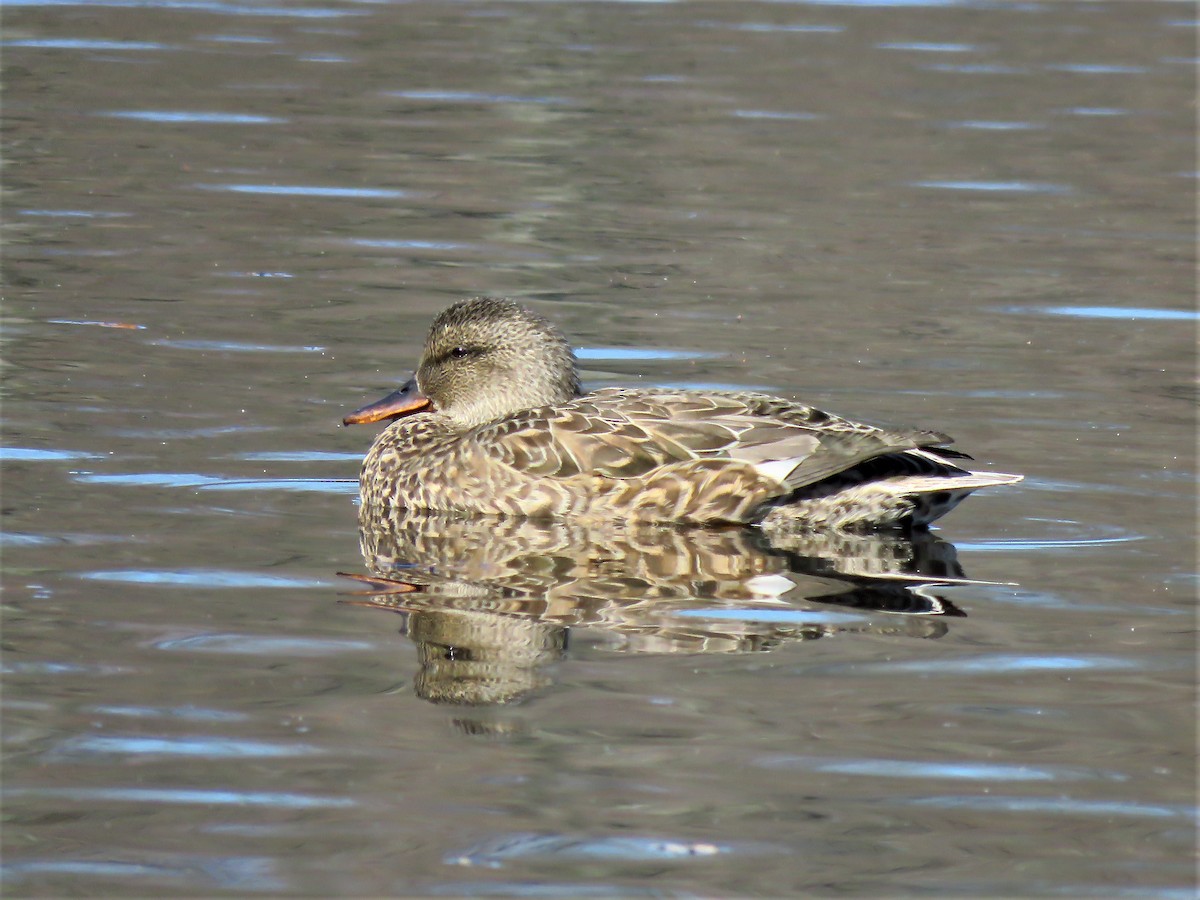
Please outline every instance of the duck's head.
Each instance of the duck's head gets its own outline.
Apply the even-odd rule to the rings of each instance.
[[[564,402],[578,395],[580,389],[574,354],[567,340],[550,322],[508,299],[480,297],[457,303],[439,314],[432,324],[415,376],[396,392],[343,418],[344,425],[361,424],[391,419],[432,408],[458,428],[465,429],[490,422],[526,409]]]

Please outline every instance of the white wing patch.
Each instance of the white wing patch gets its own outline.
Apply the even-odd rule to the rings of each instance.
[[[765,477],[778,482],[781,486],[785,484],[786,478],[800,463],[803,459],[790,458],[753,463],[753,468]]]

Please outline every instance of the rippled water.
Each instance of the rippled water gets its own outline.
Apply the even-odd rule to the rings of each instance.
[[[1172,2],[422,3],[18,2],[4,11],[5,227],[3,874],[6,894],[300,894],[561,896],[1038,895],[1191,897],[1195,891],[1195,566],[1194,9]],[[404,522],[359,534],[355,476],[371,431],[337,427],[342,415],[406,378],[431,316],[454,299],[486,292],[519,296],[560,323],[577,344],[587,384],[749,387],[797,395],[842,414],[946,429],[986,468],[1026,473],[1023,484],[970,497],[928,543],[820,542],[773,546],[751,533],[582,533],[578,529]]]

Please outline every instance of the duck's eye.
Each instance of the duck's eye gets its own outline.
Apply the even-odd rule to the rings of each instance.
[[[455,346],[450,352],[450,356],[455,359],[463,359],[471,355],[469,348],[462,346]]]

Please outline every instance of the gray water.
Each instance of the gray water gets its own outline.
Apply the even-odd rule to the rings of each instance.
[[[224,895],[741,896],[746,895],[1193,896],[1195,879],[1195,7],[1173,2],[422,3],[12,2],[4,10],[4,362],[3,875],[6,895]],[[984,469],[1026,474],[1023,484],[974,495],[942,522],[931,547],[763,547],[753,534],[592,535],[528,525],[359,536],[355,477],[373,430],[340,428],[341,416],[407,378],[431,316],[454,300],[486,292],[519,297],[558,322],[579,347],[587,383],[754,387],[801,398],[842,414],[948,430]],[[924,572],[944,576],[923,589],[873,576]]]

